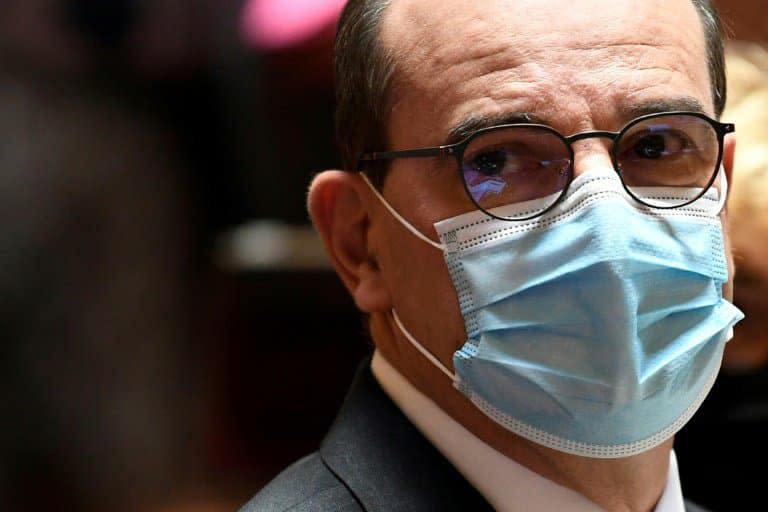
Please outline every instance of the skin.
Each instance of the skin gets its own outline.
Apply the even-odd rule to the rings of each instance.
[[[522,112],[531,113],[566,135],[591,130],[618,130],[652,103],[698,102],[711,117],[714,113],[706,64],[704,36],[696,11],[688,0],[605,1],[595,0],[486,0],[478,3],[455,0],[395,0],[385,14],[381,36],[383,45],[393,52],[397,63],[388,130],[393,150],[446,144],[451,130],[471,117],[483,116],[499,119]],[[450,381],[413,348],[396,327],[390,312],[394,307],[411,333],[446,366],[453,370],[452,355],[467,339],[456,295],[441,253],[412,235],[386,210],[356,174],[330,170],[316,176],[309,193],[309,210],[334,265],[361,310],[370,314],[371,332],[377,348],[413,385],[479,438],[542,476],[579,492],[607,510],[652,510],[665,487],[672,439],[644,453],[620,459],[593,459],[560,453],[521,438],[495,424],[452,387]],[[475,209],[461,187],[453,159],[396,159],[382,191],[391,205],[421,232],[437,241],[433,223]],[[601,168],[611,170],[608,141],[589,139],[575,143],[575,174]],[[730,173],[734,139],[728,139],[724,163],[726,173]],[[730,297],[730,282],[723,292]]]

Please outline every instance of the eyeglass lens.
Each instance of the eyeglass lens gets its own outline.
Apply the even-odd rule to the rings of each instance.
[[[613,152],[616,167],[627,190],[638,200],[649,205],[669,207],[682,205],[699,196],[711,181],[717,164],[720,150],[717,132],[707,120],[693,115],[673,114],[643,119],[631,124],[622,131],[614,143]],[[551,199],[551,203],[540,205],[542,211],[558,200],[559,194],[568,184],[571,172],[571,152],[565,139],[552,129],[540,126],[515,126],[481,133],[469,142],[463,153],[462,173],[467,190],[474,201],[481,209],[486,210],[505,205],[543,198]],[[648,187],[679,187],[686,190],[677,197],[665,197],[656,204],[652,194],[648,194]]]

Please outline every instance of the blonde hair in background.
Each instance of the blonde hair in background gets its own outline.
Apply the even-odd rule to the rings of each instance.
[[[768,186],[768,49],[756,43],[737,41],[730,41],[726,49],[728,100],[722,119],[736,124],[737,140],[733,181],[729,200],[730,228],[737,268],[753,274],[762,278],[768,287]]]

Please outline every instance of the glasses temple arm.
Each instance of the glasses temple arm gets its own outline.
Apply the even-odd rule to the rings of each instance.
[[[454,154],[455,150],[453,146],[440,146],[436,147],[426,148],[406,150],[365,153],[360,156],[359,161],[368,161],[387,160],[401,158],[439,157]]]

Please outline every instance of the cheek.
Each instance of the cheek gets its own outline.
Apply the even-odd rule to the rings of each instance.
[[[390,216],[382,225],[381,239],[386,242],[378,248],[377,254],[382,274],[389,285],[394,306],[407,329],[427,348],[444,363],[452,367],[452,355],[466,340],[464,322],[460,312],[457,296],[442,253],[437,249],[430,246],[412,234],[396,220]]]

